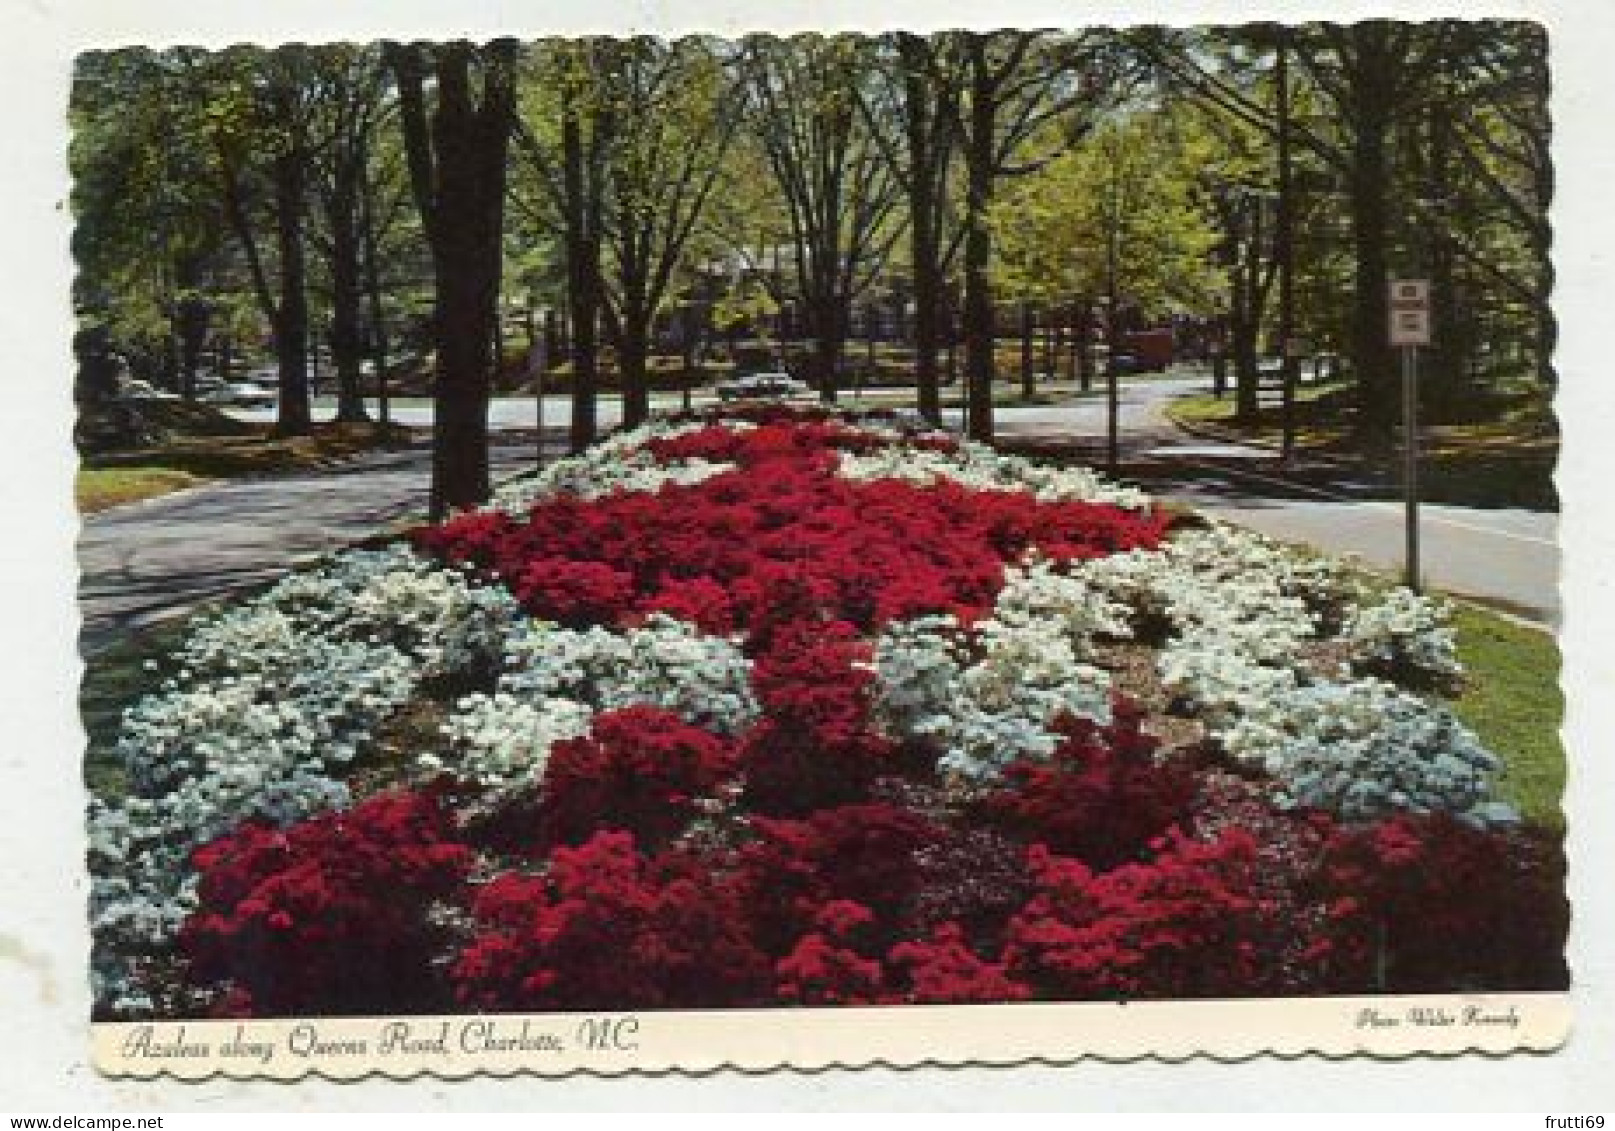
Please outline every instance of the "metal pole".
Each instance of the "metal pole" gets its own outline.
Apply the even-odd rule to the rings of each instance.
[[[547,307],[544,312],[542,332],[533,339],[533,368],[535,404],[536,437],[535,444],[537,465],[542,466],[545,459],[545,414],[544,407],[545,381],[548,362],[547,350],[550,334],[552,313]]]
[[[1419,532],[1418,511],[1418,426],[1417,347],[1404,345],[1402,352],[1402,379],[1404,430],[1404,479],[1406,534],[1406,570],[1405,585],[1416,592],[1420,590]]]

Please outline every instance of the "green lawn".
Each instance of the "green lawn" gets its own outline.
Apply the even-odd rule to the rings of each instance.
[[[281,474],[323,467],[368,451],[391,448],[409,442],[411,430],[397,425],[384,428],[378,424],[320,424],[307,436],[279,437],[266,426],[251,426],[244,434],[180,436],[153,447],[86,456],[79,470],[75,489],[79,508],[86,514],[215,480]]]
[[[1558,454],[1557,430],[1550,416],[1545,419],[1533,401],[1504,410],[1494,419],[1433,424],[1421,428],[1420,486],[1423,496],[1432,501],[1480,507],[1511,506],[1557,511],[1558,503],[1552,477]],[[1370,472],[1388,470],[1393,480],[1399,475],[1399,455],[1374,455],[1361,451],[1351,429],[1352,414],[1350,386],[1342,382],[1299,386],[1296,393],[1296,442],[1300,451],[1326,454]],[[1171,418],[1188,427],[1211,426],[1237,438],[1277,447],[1282,441],[1282,408],[1266,403],[1252,422],[1236,422],[1233,390],[1222,398],[1201,392],[1176,399],[1166,409]]]
[[[88,742],[84,766],[84,782],[91,793],[102,798],[120,798],[126,791],[126,772],[114,749],[123,711],[142,697],[159,689],[163,674],[146,668],[146,661],[170,655],[184,639],[188,618],[182,617],[151,628],[135,631],[98,653],[86,658],[79,699],[82,719]]]
[[[1561,800],[1565,781],[1565,756],[1559,733],[1565,705],[1559,683],[1561,656],[1552,635],[1479,608],[1459,604],[1455,613],[1459,655],[1468,672],[1466,690],[1455,704],[1455,712],[1506,764],[1501,791],[1529,820],[1552,827],[1562,826]]]
[[[147,498],[163,495],[210,481],[210,477],[196,475],[189,471],[171,467],[149,466],[145,467],[80,467],[74,489],[80,512],[88,514]]]

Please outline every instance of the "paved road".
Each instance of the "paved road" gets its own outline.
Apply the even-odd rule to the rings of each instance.
[[[78,545],[80,568],[81,649],[87,653],[98,651],[126,630],[160,622],[237,591],[270,581],[292,566],[379,531],[410,516],[424,514],[430,451],[420,448],[365,457],[319,473],[209,485],[92,515],[83,522]],[[496,474],[512,474],[532,461],[532,445],[496,447],[490,455]]]
[[[1399,576],[1404,564],[1405,523],[1403,506],[1342,482],[1326,488],[1296,486],[1276,478],[1271,449],[1201,440],[1183,432],[1165,415],[1165,407],[1177,396],[1206,389],[1204,376],[1137,381],[1123,388],[1119,407],[1122,461],[1140,470],[1151,492],[1285,540],[1307,543],[1332,552],[1355,554],[1371,565]],[[1556,626],[1559,618],[1557,514],[1519,509],[1489,509],[1426,504],[1421,507],[1421,572],[1425,585],[1484,601],[1539,624]],[[1098,454],[1105,434],[1107,408],[1102,398],[1040,408],[1000,408],[997,415],[1001,433],[1023,439],[1084,442]]]
[[[85,521],[79,546],[84,649],[94,652],[125,630],[172,617],[218,597],[270,580],[290,566],[390,525],[424,506],[428,453],[418,449],[369,457],[318,474],[209,486],[92,516]],[[1400,567],[1403,532],[1401,508],[1392,503],[1300,488],[1271,478],[1272,452],[1244,445],[1207,443],[1179,431],[1162,411],[1172,397],[1203,386],[1203,380],[1186,377],[1137,381],[1122,389],[1123,456],[1157,494],[1281,537],[1360,557],[1392,571]],[[1425,578],[1430,585],[1495,603],[1539,623],[1554,624],[1558,618],[1556,516],[1537,512],[1430,506],[1424,511]],[[1083,442],[1101,450],[1107,410],[1103,399],[1074,399],[1068,403],[1041,407],[1003,407],[996,414],[1001,433],[1023,441]],[[501,398],[491,408],[496,430],[532,429],[532,399]],[[513,473],[533,458],[529,442],[495,446],[495,473]],[[546,405],[547,423],[558,430],[569,407],[559,396]],[[405,421],[428,423],[427,406],[404,404],[397,415]],[[617,399],[601,399],[602,424],[620,419]]]
[[[1425,585],[1487,603],[1538,624],[1553,627],[1560,621],[1558,515],[1518,509],[1484,509],[1427,504],[1420,509],[1421,571]],[[1369,564],[1399,577],[1404,567],[1405,525],[1403,506],[1398,502],[1331,497],[1319,492],[1297,490],[1256,470],[1223,466],[1194,467],[1195,474],[1151,484],[1156,493],[1284,540],[1306,543],[1338,553],[1356,555]]]

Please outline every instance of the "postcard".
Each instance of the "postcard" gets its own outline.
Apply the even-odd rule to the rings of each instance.
[[[265,1079],[1069,1062],[1084,1057],[1523,1053],[1562,1047],[1573,1026],[1562,727],[1550,43],[1537,22],[1461,19],[468,39],[95,47],[77,55],[70,94],[80,592],[92,1063],[110,1078]]]

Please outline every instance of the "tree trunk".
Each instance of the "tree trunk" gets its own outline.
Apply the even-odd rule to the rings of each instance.
[[[1385,29],[1377,24],[1362,24],[1351,29],[1358,42],[1359,63],[1352,85],[1351,124],[1353,133],[1348,191],[1354,265],[1354,284],[1349,350],[1357,391],[1359,438],[1366,448],[1380,452],[1390,447],[1399,404],[1396,387],[1397,376],[1388,343],[1387,304],[1389,193],[1387,142],[1394,108],[1389,101],[1390,89]]]
[[[347,423],[362,422],[368,419],[361,388],[361,368],[364,350],[361,332],[361,310],[363,299],[360,266],[361,241],[357,179],[349,168],[339,167],[334,178],[330,215],[331,239],[331,285],[332,319],[330,345],[337,386],[337,421]]]
[[[1084,299],[1079,305],[1077,315],[1076,340],[1078,380],[1081,392],[1087,393],[1092,390],[1094,372],[1092,303]]]
[[[809,315],[813,322],[813,339],[811,359],[813,376],[823,402],[833,402],[839,398],[839,370],[846,336],[845,303],[827,287],[809,306]]]
[[[926,49],[915,37],[898,36],[902,64],[909,171],[907,187],[914,308],[913,332],[917,409],[922,417],[936,426],[941,424],[940,365],[942,305],[946,287],[940,253],[941,182],[936,174],[946,161],[945,142],[937,136],[938,108],[932,101],[938,92],[927,69]]]
[[[627,320],[617,341],[618,364],[623,402],[623,419],[625,426],[632,428],[644,423],[649,415],[648,361],[649,349],[649,330],[637,314]]]
[[[941,305],[945,286],[936,262],[936,250],[928,225],[919,224],[920,208],[930,209],[929,203],[911,201],[911,238],[914,262],[914,308],[913,331],[916,373],[917,408],[921,416],[934,425],[941,424],[940,370],[939,365]]]
[[[479,106],[471,90],[471,61],[478,50],[463,42],[436,47],[437,107],[428,124],[424,98],[425,69],[417,48],[394,48],[411,182],[429,236],[436,289],[433,327],[438,358],[435,385],[431,515],[439,519],[451,509],[480,505],[490,495],[487,418],[502,250],[503,209],[508,145],[514,121],[514,48],[499,43],[482,50],[482,95]]]
[[[1430,226],[1427,252],[1430,269],[1432,317],[1431,381],[1421,389],[1441,417],[1451,413],[1473,394],[1468,381],[1467,349],[1469,317],[1458,300],[1455,260],[1445,224]],[[1451,151],[1450,106],[1438,97],[1429,110],[1429,149],[1428,194],[1438,210],[1447,217],[1447,198],[1451,190],[1450,177]]]
[[[307,363],[309,338],[303,222],[306,166],[301,146],[296,143],[275,158],[274,169],[280,292],[274,325],[279,393],[276,433],[284,436],[307,435],[312,429],[309,382]]]
[[[990,276],[992,243],[988,219],[994,175],[995,109],[989,83],[985,50],[979,38],[972,39],[970,127],[966,147],[967,182],[964,253],[964,285],[963,335],[965,351],[966,435],[979,442],[990,443],[994,435],[993,397],[995,328]]]
[[[389,367],[389,343],[382,299],[382,289],[374,241],[367,236],[366,271],[366,288],[368,297],[370,332],[369,343],[376,384],[377,410],[379,420],[383,425],[390,424]]]
[[[374,189],[369,179],[367,167],[361,166],[360,174],[361,230],[363,252],[364,280],[369,316],[369,332],[368,343],[375,375],[378,419],[384,425],[390,424],[390,402],[388,384],[389,346],[384,309],[378,242],[374,216]]]
[[[1257,362],[1257,330],[1247,313],[1231,320],[1230,346],[1235,378],[1236,405],[1235,418],[1242,423],[1250,424],[1256,421],[1260,414],[1259,373]]]
[[[1262,261],[1261,205],[1257,200],[1253,209],[1253,226],[1244,264],[1235,268],[1237,279],[1232,304],[1231,329],[1231,347],[1234,366],[1236,394],[1235,419],[1242,423],[1253,424],[1260,414],[1259,381],[1257,358],[1261,306],[1259,301]]]
[[[1058,380],[1063,340],[1063,316],[1057,305],[1045,308],[1044,322],[1041,338],[1042,360],[1042,369],[1050,380]]]
[[[177,301],[175,320],[175,337],[178,343],[178,355],[180,394],[188,398],[195,396],[197,375],[200,369],[212,312],[210,303],[198,295],[192,294]]]
[[[487,420],[493,365],[492,353],[501,272],[503,207],[512,78],[508,75],[488,74],[482,106],[475,106],[470,95],[469,70],[471,47],[450,44],[439,57],[439,109],[433,123],[438,159],[434,239],[438,368],[434,399],[434,510],[438,513],[478,505],[490,496]]]
[[[567,269],[572,369],[572,409],[569,440],[570,451],[577,454],[594,442],[598,428],[598,336],[600,308],[598,196],[589,181],[581,122],[574,111],[563,113],[563,174],[565,182]]]

